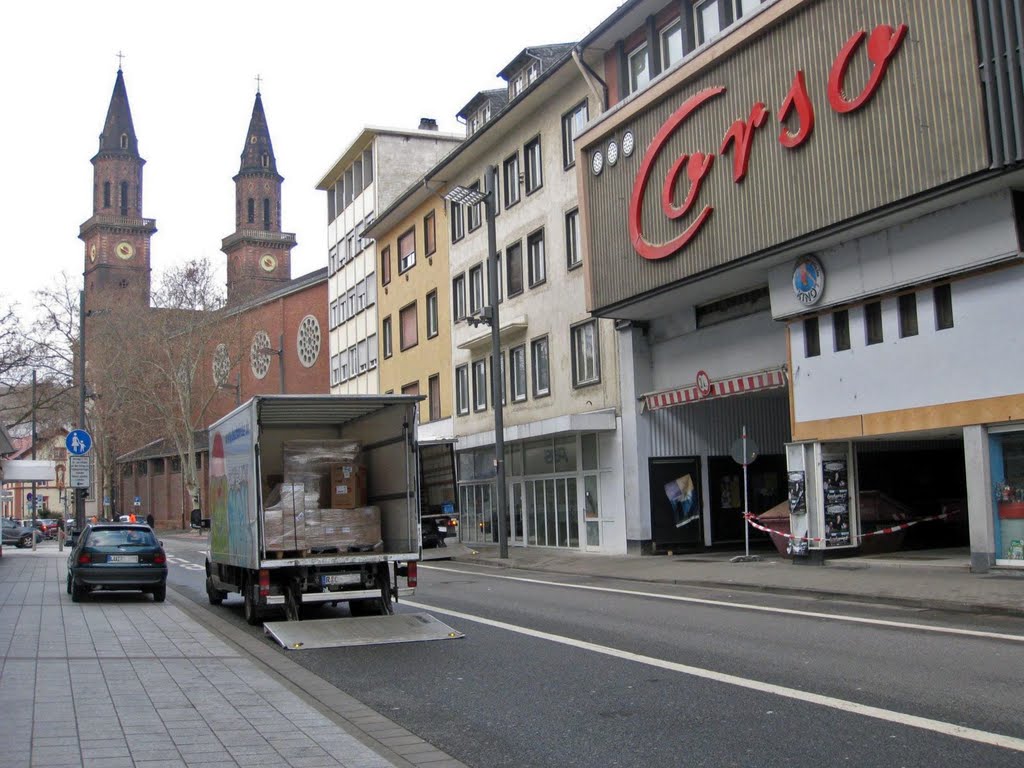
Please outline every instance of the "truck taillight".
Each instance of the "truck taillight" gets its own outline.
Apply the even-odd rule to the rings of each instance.
[[[269,595],[270,589],[270,583],[269,570],[265,569],[261,569],[259,572],[259,593],[261,597],[265,597]]]
[[[412,561],[407,564],[407,581],[408,587],[417,587],[417,561]]]

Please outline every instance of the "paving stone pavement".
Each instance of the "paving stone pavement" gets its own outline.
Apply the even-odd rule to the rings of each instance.
[[[458,762],[287,659],[272,657],[281,653],[226,622],[200,623],[184,598],[157,605],[147,594],[111,593],[75,604],[65,592],[66,552],[58,552],[55,545],[42,545],[36,552],[5,549],[0,560],[0,766],[12,768],[75,766],[82,768],[191,768],[195,766],[287,766],[293,768],[408,768],[458,768]]]

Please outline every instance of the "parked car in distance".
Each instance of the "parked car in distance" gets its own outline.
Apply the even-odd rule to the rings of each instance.
[[[458,519],[450,515],[444,514],[435,514],[433,515],[422,515],[421,520],[421,543],[423,549],[445,547],[445,538],[457,536]]]
[[[46,539],[51,539],[55,537],[59,525],[59,521],[55,519],[45,518],[38,518],[36,521],[36,526]]]
[[[11,544],[21,548],[31,547],[32,543],[33,534],[37,542],[41,541],[43,537],[41,532],[28,526],[20,525],[18,521],[8,518],[4,518],[2,522],[2,544],[6,545]]]
[[[73,602],[79,602],[91,591],[96,589],[115,590],[139,590],[152,594],[156,603],[165,601],[167,570],[166,554],[161,544],[147,524],[88,524],[78,537],[68,559],[67,591]]]

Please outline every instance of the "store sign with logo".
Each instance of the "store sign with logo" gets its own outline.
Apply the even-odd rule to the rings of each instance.
[[[824,270],[819,260],[812,256],[805,256],[798,260],[793,273],[793,288],[798,300],[805,306],[812,306],[820,300],[824,292],[825,278]]]
[[[863,29],[852,35],[836,56],[828,76],[827,94],[829,107],[838,114],[853,113],[867,105],[882,83],[890,64],[900,49],[908,30],[906,23],[894,28],[884,24],[876,27],[869,37]],[[656,160],[677,131],[707,102],[725,94],[725,86],[706,87],[686,100],[661,126],[644,156],[634,183],[628,211],[629,237],[635,251],[645,259],[662,259],[683,249],[705,226],[715,209],[712,204],[704,204],[688,226],[679,234],[667,242],[657,243],[649,241],[643,231],[641,216]],[[663,181],[654,180],[661,193],[661,209],[667,218],[674,220],[690,214],[701,199],[702,187],[714,167],[715,153],[695,152],[678,154]],[[811,139],[815,124],[815,106],[808,94],[804,70],[796,70],[788,93],[776,112],[776,119],[782,126],[776,141],[786,152],[796,150]],[[752,104],[748,118],[735,120],[724,132],[719,150],[721,157],[732,153],[732,182],[740,185],[748,174],[756,132],[765,128],[771,113],[761,101]],[[846,76],[852,57],[860,48],[867,37],[866,54],[871,63],[871,75],[859,93],[850,97],[846,91]],[[683,202],[676,206],[674,200],[676,187],[687,190]],[[795,129],[786,127],[792,113],[798,118]]]

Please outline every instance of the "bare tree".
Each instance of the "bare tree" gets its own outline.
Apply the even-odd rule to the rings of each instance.
[[[0,313],[0,421],[6,426],[13,426],[24,422],[27,416],[23,399],[19,394],[24,391],[31,378],[32,360],[32,351],[16,311],[16,307],[12,305]]]

